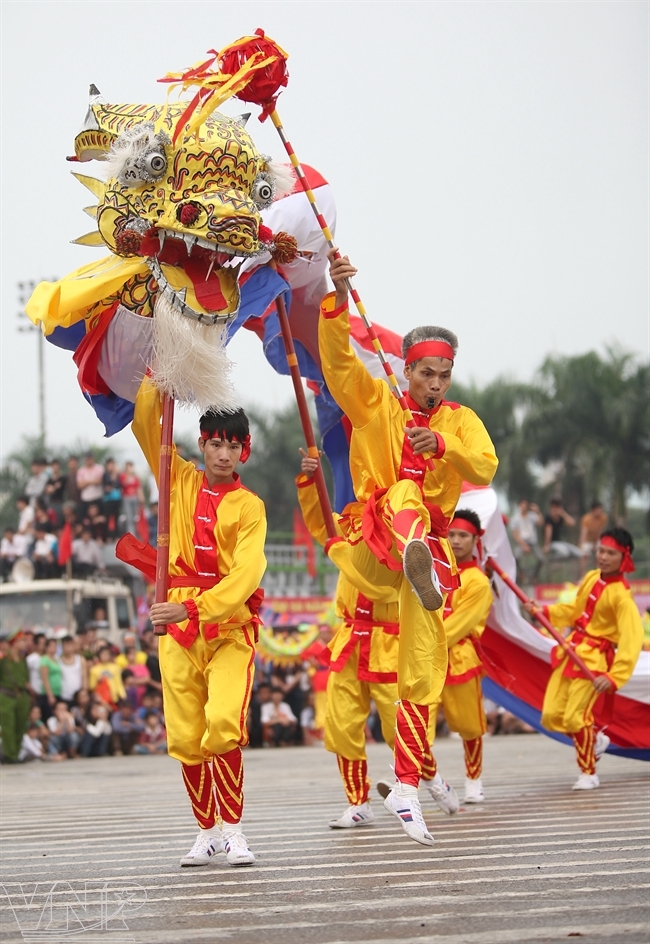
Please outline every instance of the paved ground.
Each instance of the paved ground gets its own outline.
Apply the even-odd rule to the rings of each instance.
[[[571,749],[538,735],[495,738],[486,742],[486,804],[447,818],[425,799],[424,813],[437,841],[433,848],[420,847],[403,835],[399,824],[375,802],[376,825],[351,831],[329,831],[325,823],[345,806],[334,759],[319,747],[246,752],[247,797],[246,830],[258,862],[252,869],[231,869],[221,855],[203,869],[179,869],[178,860],[190,847],[196,833],[175,762],[167,758],[130,757],[1,768],[3,820],[2,873],[6,895],[0,895],[0,937],[4,944],[22,941],[165,944],[231,941],[240,944],[329,944],[351,942],[434,944],[505,944],[509,942],[558,942],[578,938],[586,944],[649,942],[648,765],[606,756],[600,763],[601,790],[584,794],[570,792],[575,773]],[[436,746],[442,772],[453,782],[462,783],[461,745],[457,740],[443,740]],[[387,775],[389,755],[385,746],[370,748],[370,774],[375,778]],[[56,882],[52,899],[57,906],[50,912],[47,896]],[[82,907],[84,883],[89,885],[85,913]]]

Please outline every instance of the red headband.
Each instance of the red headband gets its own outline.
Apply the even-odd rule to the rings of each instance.
[[[249,433],[242,442],[236,436],[230,441],[237,442],[241,442],[242,448],[242,450],[239,461],[243,464],[248,460],[251,452],[251,437]],[[223,438],[222,431],[216,430],[213,432],[209,432],[206,430],[200,430],[200,436],[203,441],[206,442],[216,437]]]
[[[452,346],[445,342],[428,340],[413,344],[407,351],[405,359],[405,366],[409,365],[415,361],[427,356],[440,357],[450,359],[454,364],[454,352]]]
[[[623,559],[621,563],[620,572],[623,573],[630,573],[634,571],[635,567],[630,554],[630,549],[620,544],[611,535],[607,535],[599,539],[600,544],[606,547],[612,548],[619,552],[623,555]]]
[[[450,531],[456,527],[459,530],[463,530],[479,538],[476,545],[479,557],[479,559],[482,558],[482,543],[480,539],[485,532],[481,529],[477,528],[473,522],[463,517],[462,514],[456,514],[448,527]]]

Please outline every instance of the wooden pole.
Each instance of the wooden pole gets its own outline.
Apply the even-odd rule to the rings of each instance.
[[[382,347],[381,342],[370,319],[360,296],[352,281],[348,278],[347,285],[351,296],[372,343],[373,348],[379,359],[386,374],[386,378],[404,413],[405,426],[409,428],[418,428],[416,424],[403,392]],[[335,258],[340,258],[341,254],[336,248],[332,233],[326,220],[320,210],[303,168],[286,134],[278,113],[273,102],[273,107],[269,114],[295,171],[299,182],[305,193],[330,250],[336,249]],[[431,471],[435,468],[430,453],[422,453],[427,469]]]
[[[552,624],[541,610],[536,610],[534,616],[553,637],[564,650],[585,677],[593,683],[596,677],[577,654],[572,646]],[[488,558],[485,566],[492,569],[515,594],[523,604],[535,604],[492,558]]]
[[[164,393],[162,411],[162,428],[159,467],[159,507],[157,547],[155,595],[154,603],[167,603],[169,560],[170,526],[170,487],[173,444],[174,399],[168,395]],[[153,630],[156,635],[167,635],[167,626],[156,625]]]
[[[303,385],[285,303],[283,296],[279,295],[276,300],[279,319],[284,345],[295,394],[308,453],[309,457],[318,460],[318,465],[314,474],[316,487],[328,537],[335,537],[337,533],[333,521],[332,510],[320,460],[319,452],[316,442],[306,397]]]

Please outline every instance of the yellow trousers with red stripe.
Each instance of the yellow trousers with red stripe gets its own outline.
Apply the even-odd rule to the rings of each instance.
[[[446,637],[443,624],[442,610],[428,611],[421,606],[402,570],[393,571],[379,561],[361,538],[352,548],[351,563],[371,585],[379,587],[393,586],[399,597],[399,623],[398,690],[399,698],[419,705],[430,706],[437,699],[442,689],[446,675],[448,658]],[[423,504],[420,490],[414,481],[403,480],[390,487],[378,504],[382,510],[388,502],[392,519],[402,510],[416,511],[428,524],[429,514]]]
[[[164,710],[169,754],[184,764],[196,765],[216,755],[226,754],[248,742],[246,719],[253,685],[255,645],[253,624],[234,627],[212,640],[205,640],[201,631],[189,649],[184,648],[169,635],[160,638],[159,654],[164,700]]]
[[[441,694],[431,709],[428,732],[430,744],[434,742],[436,730],[436,718],[440,704],[442,705],[446,721],[450,730],[460,735],[463,740],[471,740],[481,737],[486,733],[487,725],[483,704],[481,681],[480,676],[476,676],[460,684],[446,684]]]
[[[544,697],[541,721],[542,725],[549,730],[570,734],[574,734],[586,727],[590,727],[594,723],[593,707],[598,697],[598,693],[590,681],[582,678],[572,679],[562,675],[564,664],[557,667],[551,674]]]
[[[379,714],[383,736],[392,751],[394,745],[397,690],[396,683],[378,683],[361,681],[357,678],[358,664],[358,647],[352,653],[340,672],[330,672],[327,689],[327,705],[325,721],[325,745],[326,749],[349,760],[366,760],[365,726],[370,710],[370,699],[374,700]]]

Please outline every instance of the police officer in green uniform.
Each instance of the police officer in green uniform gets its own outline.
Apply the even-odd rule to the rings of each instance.
[[[0,660],[0,722],[2,742],[2,760],[6,763],[16,763],[21,747],[22,739],[27,727],[31,701],[28,689],[29,674],[24,652],[25,638],[22,632],[18,630],[9,641],[9,648],[5,657]]]

